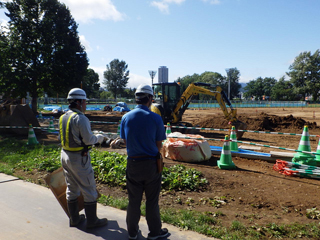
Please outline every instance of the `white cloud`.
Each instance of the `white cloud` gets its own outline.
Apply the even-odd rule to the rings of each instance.
[[[208,2],[213,5],[218,5],[222,2],[219,0],[201,0],[204,2]]]
[[[168,4],[167,4],[163,2],[155,2],[155,1],[151,3],[151,5],[159,9],[162,13],[169,14],[169,8]]]
[[[90,42],[87,40],[86,40],[84,35],[81,35],[79,36],[81,44],[85,47],[85,51],[88,52],[92,51],[92,49],[90,45]]]
[[[129,79],[127,87],[132,88],[137,88],[139,85],[144,83],[147,84],[151,85],[151,78],[150,78],[143,76],[142,76],[135,74],[130,73],[129,75]]]
[[[169,5],[172,4],[180,4],[184,2],[186,0],[164,0],[160,1],[153,1],[151,2],[151,6],[153,6],[159,9],[162,13],[167,14],[169,14]]]
[[[99,78],[99,82],[101,87],[104,87],[102,83],[104,79],[104,78],[103,74],[106,69],[106,67],[98,67],[91,66],[87,67],[93,69],[97,74],[98,72]]]
[[[5,19],[0,19],[0,32],[8,32],[8,28],[7,30],[8,25],[8,21],[4,20]]]
[[[119,12],[111,1],[112,0],[89,0],[91,1],[85,0],[62,0],[70,10],[72,15],[75,19],[77,21],[86,23],[90,22],[94,19],[120,21],[124,20],[125,16],[125,14]]]

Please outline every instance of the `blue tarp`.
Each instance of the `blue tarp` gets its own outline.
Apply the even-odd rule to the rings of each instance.
[[[240,155],[244,154],[242,155],[254,155],[258,156],[271,157],[271,154],[267,153],[252,151],[250,150],[240,149],[237,151],[231,151],[231,153],[235,153]],[[210,146],[211,151],[214,152],[220,152],[222,151],[222,147],[216,146]]]
[[[131,110],[129,108],[121,107],[117,106],[113,108],[113,111],[125,112],[129,112]]]
[[[101,110],[101,108],[93,107],[87,107],[86,110],[91,111],[97,110]]]
[[[118,102],[114,108],[113,107],[113,111],[125,112],[129,112],[130,110],[127,106],[127,104],[123,102]]]
[[[49,111],[52,111],[56,109],[59,111],[62,111],[62,108],[59,106],[47,106],[42,109]]]

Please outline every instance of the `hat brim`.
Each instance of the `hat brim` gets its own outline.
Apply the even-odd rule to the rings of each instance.
[[[139,100],[149,96],[151,94],[146,93],[145,94],[139,95],[135,95],[135,99],[138,99]]]

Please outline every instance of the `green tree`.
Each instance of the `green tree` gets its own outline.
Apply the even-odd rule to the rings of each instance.
[[[28,91],[32,98],[32,108],[35,113],[37,110],[37,99],[44,91],[50,95],[57,94],[65,96],[71,87],[79,87],[88,66],[88,59],[83,47],[80,43],[77,30],[77,25],[66,6],[55,0],[13,0],[4,4],[8,11],[6,15],[9,19],[9,32],[8,34],[10,55],[8,60],[11,67],[12,75],[10,79],[10,83],[6,85],[6,89],[11,89],[11,97],[25,97]]]
[[[255,97],[256,100],[263,100],[263,96],[271,96],[271,92],[273,88],[277,81],[275,78],[267,77],[265,78],[259,77],[255,80],[251,80],[244,88],[244,89],[246,92],[244,93],[244,97],[247,98]]]
[[[271,94],[272,90],[277,82],[277,80],[275,78],[271,77],[267,77],[262,80],[263,84],[263,93],[264,93],[263,95],[267,96],[271,96]]]
[[[208,83],[217,86],[221,86],[225,84],[226,80],[226,78],[219,73],[215,72],[211,72],[207,71],[200,75],[200,82]]]
[[[181,89],[180,88],[181,94],[186,90],[189,85],[190,84],[196,82],[200,82],[200,78],[199,74],[194,73],[192,76],[188,75],[184,77],[180,78],[178,78],[176,82],[180,83]]]
[[[255,85],[256,81],[254,80],[250,80],[246,85],[244,88],[245,91],[243,96],[247,99],[250,99],[254,97],[255,95]]]
[[[82,86],[83,88],[86,92],[88,98],[100,97],[99,96],[99,90],[100,86],[99,81],[99,75],[94,70],[89,68],[87,71],[86,75],[84,76]]]
[[[1,89],[0,93],[4,93],[6,97],[6,95],[10,95],[10,90],[12,89],[5,87],[10,84],[9,75],[10,71],[10,67],[7,60],[8,58],[9,52],[9,48],[8,50],[9,43],[7,38],[4,32],[1,31],[1,28],[0,30],[0,89]]]
[[[275,83],[271,91],[271,99],[275,101],[291,101],[295,100],[296,96],[293,85],[290,81],[286,81],[284,76],[280,78],[278,82]]]
[[[134,99],[135,98],[135,94],[136,88],[126,88],[123,93],[123,97],[128,99],[132,98],[130,99]]]
[[[239,91],[241,88],[241,84],[239,83],[240,75],[240,71],[236,68],[229,68],[227,72],[228,77],[224,79],[227,81],[221,83],[222,90],[223,89],[226,93],[228,97],[229,83],[229,77],[230,79],[230,100],[231,100],[239,95]]]
[[[108,64],[107,65],[107,69],[104,73],[104,78],[105,78],[103,82],[106,86],[109,92],[110,91],[114,96],[116,100],[117,98],[117,94],[119,94],[123,93],[124,89],[126,86],[128,82],[129,78],[129,70],[127,70],[128,66],[125,61],[119,61],[118,59],[114,59]]]
[[[114,98],[111,92],[107,91],[101,91],[100,94],[100,99],[113,99]]]
[[[302,94],[306,97],[307,95],[312,94],[313,98],[313,102],[317,100],[319,96],[320,82],[320,51],[318,48],[313,55],[311,52],[303,52],[298,55],[295,59],[292,65],[290,65],[289,70],[290,70],[287,74],[291,79],[292,83],[293,83],[295,88]]]

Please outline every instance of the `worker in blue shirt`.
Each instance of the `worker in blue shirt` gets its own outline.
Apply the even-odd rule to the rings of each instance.
[[[146,201],[146,218],[149,230],[148,239],[152,240],[168,236],[168,230],[162,227],[160,216],[159,203],[159,196],[161,188],[161,172],[158,171],[157,163],[162,147],[162,141],[166,139],[164,124],[160,115],[154,113],[149,110],[153,97],[153,91],[150,85],[140,84],[135,93],[135,100],[137,104],[136,108],[123,116],[120,127],[120,137],[125,140],[128,156],[126,174],[129,202],[126,219],[129,239],[137,239],[139,231],[139,222],[141,214],[140,208],[143,194],[145,191]]]

